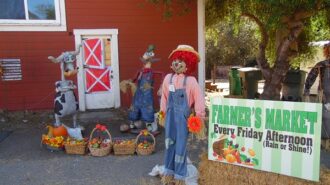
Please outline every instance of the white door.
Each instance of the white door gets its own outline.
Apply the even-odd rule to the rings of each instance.
[[[74,30],[76,46],[82,45],[81,51],[77,59],[77,64],[79,68],[78,79],[79,109],[84,112],[87,109],[100,109],[116,107],[116,108],[120,106],[119,76],[118,57],[118,29],[86,29],[80,30]]]

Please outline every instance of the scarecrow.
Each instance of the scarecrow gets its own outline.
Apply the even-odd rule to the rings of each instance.
[[[154,104],[153,98],[154,80],[154,74],[161,74],[163,77],[163,73],[154,71],[151,68],[153,63],[158,61],[161,59],[154,58],[155,54],[154,53],[155,45],[149,45],[146,52],[144,54],[140,59],[143,63],[143,67],[137,74],[133,82],[137,84],[136,91],[135,91],[132,104],[129,110],[128,117],[130,121],[129,129],[131,133],[136,133],[136,134],[140,133],[141,129],[143,128],[143,124],[141,124],[141,121],[145,123],[145,127],[154,135],[156,135],[159,133],[157,123],[154,115],[155,113],[153,104]],[[125,131],[128,129],[121,127],[121,131]]]
[[[196,69],[199,60],[199,54],[191,46],[185,45],[179,45],[169,56],[169,60],[172,62],[171,67],[174,73],[166,75],[162,85],[161,106],[161,113],[164,117],[165,137],[165,168],[162,180],[163,184],[171,184],[175,183],[177,185],[184,184],[187,173],[187,152],[186,148],[188,135],[188,130],[191,131],[189,126],[187,123],[188,119],[192,112],[191,110],[193,107],[197,118],[203,119],[205,115],[205,100],[202,92],[195,77],[190,76]],[[204,131],[201,129],[196,129],[200,132]],[[199,127],[200,125],[202,121],[199,121]]]
[[[312,69],[309,73],[306,79],[305,84],[304,94],[305,96],[309,96],[311,87],[314,83],[317,77],[319,76],[319,82],[318,91],[319,101],[323,103],[323,107],[322,128],[321,137],[324,139],[330,139],[330,84],[330,42],[325,45],[324,44],[323,51],[324,56],[326,59],[325,60],[317,63]]]

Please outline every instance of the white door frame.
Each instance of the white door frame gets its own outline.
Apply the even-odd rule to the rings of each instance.
[[[205,92],[205,65],[206,67],[205,62],[206,62],[205,58],[206,54],[205,47],[205,0],[197,0],[197,11],[198,33],[198,52],[200,56],[200,61],[198,65],[198,82],[202,90],[203,95]]]
[[[74,29],[73,31],[75,36],[76,50],[78,47],[77,43],[81,43],[82,37],[87,36],[92,36],[111,35],[111,61],[112,59],[111,67],[113,71],[112,75],[117,76],[116,80],[113,81],[113,86],[111,87],[117,87],[112,89],[113,92],[115,97],[115,106],[113,107],[117,108],[120,107],[120,98],[119,77],[119,63],[118,54],[119,56],[118,49],[118,29]],[[81,111],[85,111],[86,109],[85,86],[84,73],[83,69],[84,69],[82,60],[82,56],[80,53],[77,57],[77,65],[79,69],[77,77],[78,83],[82,85],[78,85],[79,105],[80,112]]]

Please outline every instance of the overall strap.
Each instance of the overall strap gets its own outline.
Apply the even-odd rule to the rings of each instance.
[[[170,84],[174,83],[173,82],[173,78],[174,74],[172,72],[170,79]]]
[[[187,80],[187,76],[185,75],[183,83],[183,88],[187,87],[186,86]]]
[[[147,74],[148,75],[146,75],[148,79],[152,79],[153,75],[153,73],[151,69]]]

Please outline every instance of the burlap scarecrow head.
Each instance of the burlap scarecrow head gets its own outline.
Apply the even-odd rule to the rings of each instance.
[[[143,63],[146,63],[151,62],[151,63],[159,61],[161,59],[155,58],[154,59],[155,55],[154,50],[155,50],[155,46],[153,45],[149,45],[146,51],[140,59]]]
[[[169,55],[169,59],[172,63],[171,68],[175,73],[179,74],[183,73],[189,75],[190,75],[196,71],[197,65],[200,60],[199,54],[194,50],[194,48],[188,45],[179,45],[176,49],[172,51],[173,52]]]

